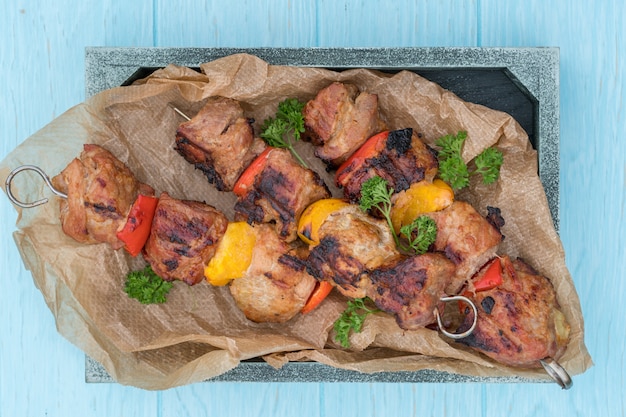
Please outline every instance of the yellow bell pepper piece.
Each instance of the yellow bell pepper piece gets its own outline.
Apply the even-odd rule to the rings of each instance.
[[[446,183],[440,179],[436,179],[432,182],[422,181],[412,184],[410,188],[398,194],[395,200],[390,213],[392,223],[396,232],[399,233],[401,227],[408,224],[421,215],[427,213],[441,210],[451,205],[454,200],[454,193],[451,187]]]
[[[211,285],[218,286],[222,286],[228,284],[232,279],[241,278],[248,268],[251,262],[254,247],[256,243],[256,235],[252,226],[245,222],[233,222],[228,224],[226,231],[219,244],[215,254],[205,267],[204,274],[207,280]]]
[[[300,216],[297,232],[301,240],[309,245],[314,246],[319,243],[319,238],[318,233],[319,229],[329,215],[334,212],[350,204],[349,203],[339,198],[330,198],[316,201],[307,207]]]

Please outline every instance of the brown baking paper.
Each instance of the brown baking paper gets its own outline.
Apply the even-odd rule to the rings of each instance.
[[[520,256],[553,281],[561,306],[571,326],[571,342],[560,362],[572,376],[581,373],[593,365],[583,339],[583,320],[577,294],[566,266],[562,245],[554,228],[544,191],[537,175],[537,157],[521,127],[507,114],[463,101],[451,93],[413,73],[384,74],[360,68],[339,73],[321,69],[273,66],[255,57],[241,53],[201,65],[202,73],[172,65],[131,86],[107,90],[66,112],[15,149],[0,165],[2,184],[12,169],[23,164],[35,164],[54,177],[80,153],[84,143],[99,143],[128,165],[138,179],[177,198],[205,201],[223,211],[231,220],[235,199],[231,193],[219,192],[173,149],[176,128],[183,120],[171,107],[176,107],[192,117],[209,96],[220,95],[242,101],[247,116],[255,119],[257,130],[265,118],[275,113],[278,102],[290,96],[306,101],[333,80],[355,83],[361,90],[378,94],[380,105],[391,129],[411,127],[422,133],[430,145],[440,136],[463,130],[469,132],[463,155],[468,161],[488,146],[496,145],[505,155],[499,183],[491,186],[473,185],[456,198],[468,200],[484,215],[487,205],[500,207],[506,222],[501,255]],[[263,357],[276,368],[291,360],[312,360],[341,368],[367,372],[431,369],[475,376],[517,376],[547,379],[543,370],[523,370],[502,366],[477,353],[445,340],[434,330],[401,331],[391,316],[381,313],[368,317],[362,333],[352,336],[352,350],[339,349],[332,339],[332,324],[345,307],[345,299],[334,293],[322,306],[306,316],[298,315],[286,324],[258,324],[248,321],[236,307],[226,287],[212,287],[205,282],[192,287],[177,281],[165,304],[144,306],[122,292],[126,273],[143,266],[143,260],[112,249],[107,244],[83,245],[62,234],[59,219],[59,203],[35,173],[22,173],[14,179],[13,192],[23,201],[33,201],[48,195],[52,202],[32,209],[19,209],[15,239],[25,265],[54,315],[59,333],[102,364],[117,382],[147,389],[163,389],[204,380],[228,371],[247,358]],[[299,143],[298,148],[336,194],[332,177],[313,155],[311,144]]]

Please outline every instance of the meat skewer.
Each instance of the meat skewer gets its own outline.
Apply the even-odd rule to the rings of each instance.
[[[570,327],[556,299],[555,290],[548,279],[537,272],[521,259],[512,260],[507,256],[501,256],[486,264],[469,283],[463,294],[474,301],[478,307],[478,311],[466,311],[461,329],[474,322],[473,315],[478,314],[478,322],[474,332],[470,335],[457,341],[497,361],[514,367],[535,368],[543,366],[550,375],[564,388],[571,386],[571,379],[556,361],[563,355],[569,341]]]
[[[44,199],[31,203],[22,203],[11,193],[11,184],[16,174],[26,170],[33,170],[39,174],[54,193],[61,198],[61,207],[67,207],[69,214],[62,216],[63,230],[71,237],[83,243],[107,243],[115,250],[123,246],[117,237],[122,226],[136,220],[129,208],[125,216],[121,214],[121,201],[129,205],[127,196],[120,198],[121,189],[116,189],[117,184],[131,184],[141,188],[125,165],[98,145],[86,145],[81,157],[75,160],[60,174],[50,180],[41,168],[27,165],[16,169],[7,177],[7,192],[12,202],[21,207],[33,207],[49,201]],[[180,280],[191,286],[200,283],[206,275],[205,267],[214,256],[219,248],[227,231],[228,219],[212,206],[200,202],[175,199],[163,191],[153,209],[154,215],[144,221],[149,230],[139,248],[144,258],[158,276],[167,281]],[[278,234],[268,225],[261,225],[253,231],[258,235],[251,264],[239,280],[234,280],[230,291],[237,304],[251,321],[285,322],[299,313],[311,293],[316,282],[306,271],[293,247],[280,239]],[[106,223],[107,228],[81,227],[94,222],[91,218],[109,220],[114,212],[116,223],[112,226]],[[80,215],[94,206],[111,207],[116,209],[91,211]],[[88,205],[72,203],[70,201],[89,201]],[[60,185],[61,190],[55,188],[55,183]],[[74,233],[75,229],[83,233]]]
[[[397,321],[401,328],[409,330],[425,326],[436,320],[443,334],[453,338],[469,341],[474,328],[481,319],[481,315],[472,302],[463,296],[457,297],[446,297],[443,293],[443,289],[448,283],[453,270],[463,270],[463,266],[459,266],[464,260],[462,250],[454,246],[453,242],[446,241],[443,245],[434,245],[448,255],[449,260],[439,254],[430,253],[425,255],[408,257],[393,251],[386,256],[382,255],[377,266],[362,268],[360,272],[350,278],[333,279],[344,294],[354,296],[362,294],[371,298],[381,309],[395,315]],[[215,157],[217,150],[209,151],[202,149],[203,143],[194,143],[188,140],[191,131],[197,133],[201,128],[189,123],[195,129],[190,129],[184,134],[177,135],[177,150],[189,161],[193,163],[205,173],[211,182],[215,183],[218,189],[225,190],[233,189],[237,185],[235,181],[247,165],[240,161],[254,161],[254,153],[264,149],[258,145],[251,155],[249,151],[254,145],[254,140],[241,148],[250,148],[242,152],[231,150],[231,154],[243,155],[236,163],[232,161],[221,166],[227,166],[228,170],[220,173],[216,168],[223,162],[219,157]],[[423,179],[432,180],[436,171],[436,164],[425,164],[425,169],[411,169],[411,164],[405,164],[402,158],[408,148],[403,141],[392,140],[387,142],[395,146],[386,146],[381,154],[385,162],[362,166],[350,170],[351,174],[366,179],[374,175],[385,175],[389,173],[400,173],[390,176],[397,188],[402,190],[412,183]],[[272,297],[270,290],[270,301],[264,311],[251,313],[245,312],[255,308],[254,301],[259,296],[249,289],[271,287],[273,278],[265,272],[256,270],[254,264],[251,264],[249,277],[234,281],[231,287],[231,291],[241,309],[253,320],[264,321],[273,321],[263,314],[278,310],[271,301]],[[342,252],[327,240],[319,245],[320,250],[314,254],[317,248],[313,248],[306,263],[307,271],[318,279],[325,275],[315,268],[321,269],[331,267],[334,273],[341,270],[340,266],[346,265],[346,260],[354,261],[348,255],[342,258]],[[472,323],[467,331],[460,334],[454,334],[446,331],[443,326],[439,312],[441,303],[457,299],[466,300],[474,314],[468,314]],[[117,231],[127,218],[120,214],[130,208],[128,202],[133,200],[132,193],[139,194],[138,189],[149,196],[154,190],[142,184],[132,184],[130,180],[128,188],[133,191],[118,199],[124,209],[118,211],[114,205],[94,205],[95,212],[115,212],[114,227]],[[256,197],[246,210],[240,211],[241,219],[249,220],[248,212],[271,206],[275,213],[268,218],[264,213],[262,222],[272,221],[278,224],[286,216],[269,202],[268,198],[275,194],[273,188],[265,192],[265,201]],[[176,247],[163,251],[157,246],[150,250],[147,244],[143,254],[150,263],[150,252],[162,257],[161,251],[171,258],[161,263],[169,268],[174,265],[178,266],[181,257],[191,253],[180,253],[187,251]],[[224,231],[224,221],[216,220],[221,226],[217,225],[216,237],[208,237],[209,241],[197,243],[198,249],[207,249],[208,255],[199,255],[195,252],[189,258],[199,258],[199,264],[203,264],[215,254],[215,249],[211,247]],[[278,252],[283,253],[278,258],[278,265],[287,266],[291,273],[302,270],[303,266],[298,257],[285,256],[286,247],[282,246]],[[241,114],[230,120],[222,130],[217,129],[221,135],[232,128],[236,131],[249,131],[250,120],[241,121]],[[549,373],[549,369],[558,373],[558,366],[549,356],[539,360]],[[104,237],[114,226],[107,226],[101,234],[97,227],[93,233],[96,241],[106,241]],[[56,195],[72,200],[70,196],[52,186],[45,175],[40,173]],[[309,200],[304,199],[301,208],[305,207],[317,199],[326,198],[327,194],[320,193]],[[334,264],[321,262],[323,249],[326,249],[325,256],[334,255]],[[195,276],[187,276],[180,279],[191,285],[202,279]],[[176,228],[164,226],[166,238],[162,242],[171,241],[174,235],[166,232]],[[263,254],[263,258],[271,259],[277,252],[273,248]],[[472,261],[467,269],[471,270],[477,266],[483,258],[479,257]],[[301,287],[309,287],[314,280],[307,274],[309,278],[301,280],[306,283]],[[179,243],[184,247],[190,246],[184,238],[179,242],[174,238],[172,243]],[[356,190],[360,187],[358,181],[355,185],[348,185],[345,190]],[[114,240],[109,242],[114,249],[124,246]],[[66,188],[68,182],[59,180],[57,188]],[[420,179],[407,177],[416,172],[422,172]],[[265,286],[262,281],[254,281],[254,277],[269,281],[270,287]],[[160,271],[160,275],[164,275],[170,280],[178,277],[166,275],[168,271]],[[446,219],[455,217],[450,214],[441,221],[445,230]],[[284,294],[278,292],[273,299],[284,299]],[[435,160],[434,154],[426,148],[426,155]],[[297,282],[287,283],[283,281],[285,285],[299,286]],[[119,188],[124,188],[125,181],[123,177],[118,183],[123,185]],[[285,177],[300,177],[289,172]],[[7,190],[10,195],[9,178],[7,178]],[[376,253],[366,247],[363,252]],[[198,270],[197,264],[188,269]],[[281,322],[286,318],[281,317],[275,320]],[[212,120],[205,120],[204,124],[210,124]],[[411,144],[415,141],[411,131]],[[493,249],[493,245],[487,245],[489,251]],[[302,304],[303,296],[296,302]],[[486,251],[485,256],[494,254]],[[279,230],[284,229],[284,225],[280,225]],[[446,235],[454,237],[454,232]],[[310,290],[302,290],[302,294]],[[264,247],[260,246],[261,254]],[[179,133],[185,130],[179,128]],[[437,213],[434,217],[441,217]],[[287,315],[293,317],[292,312]],[[218,163],[213,161],[214,156]],[[386,168],[381,171],[379,167]],[[294,235],[292,230],[289,235]],[[467,320],[464,327],[468,326]],[[248,197],[251,193],[245,193]],[[463,275],[468,273],[464,270]],[[167,201],[167,196],[163,196]]]
[[[401,255],[396,249],[395,242],[387,225],[383,220],[368,215],[355,205],[344,203],[344,205],[328,214],[309,234],[314,240],[307,259],[307,269],[316,279],[329,281],[345,296],[351,298],[369,297],[382,310],[394,315],[399,326],[406,330],[414,330],[437,322],[442,333],[451,338],[465,337],[474,330],[471,324],[460,335],[446,331],[439,315],[439,310],[445,302],[459,299],[469,304],[471,309],[476,307],[464,297],[449,299],[443,291],[453,277],[455,265],[441,254],[431,253],[414,256]],[[323,210],[323,201],[317,204]]]
[[[266,145],[261,139],[255,138],[251,120],[246,118],[240,104],[235,100],[217,96],[209,98],[206,104],[195,117],[189,118],[180,112],[188,121],[182,123],[178,128],[176,134],[176,151],[188,161],[205,174],[209,182],[214,184],[219,191],[231,191],[236,181],[247,166],[262,152]]]
[[[369,286],[375,291],[370,291],[369,294],[375,299],[377,294],[383,294],[387,291],[393,291],[394,287],[388,283],[398,276],[397,271],[411,269],[404,264],[407,260],[405,259],[395,264],[381,262],[382,271],[373,268],[370,272],[374,277],[371,281],[377,284]],[[46,198],[30,203],[23,202],[14,196],[11,189],[11,184],[16,174],[23,171],[32,170],[38,173],[44,180],[53,193],[63,199],[69,198],[64,192],[55,188],[52,182],[40,168],[29,165],[25,165],[14,169],[8,176],[5,184],[8,196],[13,203],[24,208],[34,207],[47,202]],[[565,370],[551,357],[544,357],[538,361],[546,370],[552,378],[556,380],[562,387],[567,388],[571,387],[571,380]],[[480,321],[480,314],[472,302],[467,303],[472,307],[474,322],[467,331],[460,334],[450,333],[445,330],[437,307],[434,311],[435,317],[442,333],[449,337],[464,340],[468,345],[472,337],[470,333]],[[399,323],[412,323],[414,318],[410,311],[395,307],[384,297],[378,300],[385,310],[395,314]],[[246,308],[244,304],[257,297],[254,293],[246,290],[251,286],[246,285],[246,281],[242,281],[242,293],[247,294],[239,297],[242,303],[242,309]],[[290,270],[301,270],[302,266],[296,257],[288,256],[283,258],[282,265],[288,265]],[[468,300],[463,296],[455,297],[441,297],[438,301],[443,302],[458,300]],[[305,284],[300,285],[296,282],[292,284],[293,288],[301,288],[310,285],[311,279],[305,279]],[[275,309],[270,296],[270,302],[266,304],[270,310]],[[363,290],[363,285],[355,285],[356,290]],[[232,290],[233,297],[237,297],[237,290]],[[280,299],[283,295],[278,294],[273,300]],[[267,275],[257,273],[256,277],[262,275],[267,278]],[[297,303],[302,304],[302,295]],[[395,288],[402,288],[402,285],[396,285]],[[385,271],[395,270],[390,274]],[[408,324],[407,327],[411,327],[415,324]],[[268,320],[260,316],[260,320]],[[295,293],[302,293],[298,289]],[[307,263],[307,269],[311,268]],[[364,294],[368,294],[367,288]],[[381,258],[388,260],[385,256]]]
[[[219,190],[233,191],[238,197],[235,207],[235,220],[242,220],[252,224],[272,223],[285,242],[291,242],[297,239],[296,227],[300,214],[311,202],[331,196],[329,189],[317,173],[297,163],[291,153],[285,149],[261,146],[257,138],[251,140],[253,133],[251,126],[247,129],[231,129],[222,114],[225,108],[241,119],[243,112],[238,102],[220,97],[212,97],[197,115],[191,118],[176,108],[173,109],[187,120],[177,129],[176,148],[185,159],[201,169]],[[208,174],[225,170],[219,167],[229,167],[230,173],[228,185],[212,179],[216,176]],[[198,164],[201,158],[196,151],[199,147],[203,149],[204,159],[202,163]],[[255,158],[249,161],[248,154],[256,154]],[[237,154],[247,156],[237,158]],[[210,140],[211,145],[205,144]]]

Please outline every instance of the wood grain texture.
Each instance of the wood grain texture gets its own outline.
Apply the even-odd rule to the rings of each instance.
[[[7,198],[0,197],[0,278],[4,291],[0,308],[0,416],[224,416],[435,416],[626,415],[624,347],[626,343],[626,331],[619,320],[626,315],[624,260],[626,256],[626,141],[619,135],[624,129],[624,80],[626,40],[626,7],[621,0],[600,0],[595,2],[478,0],[474,1],[384,0],[378,2],[314,0],[250,0],[191,2],[93,0],[60,2],[53,5],[39,0],[0,3],[0,104],[0,158],[64,111],[84,100],[84,46],[217,46],[240,47],[269,46],[558,46],[561,54],[561,234],[569,268],[578,290],[586,322],[586,343],[597,366],[575,379],[571,391],[562,391],[552,384],[345,384],[232,383],[198,384],[161,392],[149,392],[113,384],[84,384],[84,354],[59,336],[48,308],[21,261],[12,239],[16,214]]]

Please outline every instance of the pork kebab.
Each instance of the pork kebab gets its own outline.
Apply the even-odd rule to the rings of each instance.
[[[22,203],[11,195],[10,186],[13,176],[24,169],[36,169],[60,198],[60,205],[62,229],[70,237],[84,244],[108,243],[114,250],[124,248],[133,256],[141,255],[160,278],[166,281],[179,280],[193,286],[212,274],[232,274],[243,279],[242,284],[257,277],[262,281],[271,276],[274,287],[256,310],[241,308],[251,320],[281,322],[289,320],[303,308],[316,283],[315,279],[307,274],[297,256],[297,242],[289,244],[283,241],[271,227],[256,229],[244,223],[251,230],[248,235],[262,234],[248,248],[248,263],[238,260],[239,270],[234,272],[223,265],[209,268],[210,261],[228,256],[229,242],[236,242],[238,256],[246,257],[246,252],[241,250],[242,243],[241,222],[230,222],[222,212],[203,202],[177,199],[163,191],[157,199],[152,188],[139,182],[125,165],[108,151],[98,145],[86,144],[80,156],[72,161],[61,173],[49,180],[43,172],[35,167],[27,166],[14,170],[7,180],[7,190],[14,203],[24,207],[34,205]],[[234,297],[247,292],[231,288]]]
[[[62,228],[67,235],[82,243],[107,243],[114,249],[125,248],[133,257],[141,253],[157,275],[167,281],[180,280],[191,286],[201,282],[205,276],[212,285],[228,285],[235,302],[249,319],[258,322],[285,322],[304,309],[317,282],[307,261],[308,251],[300,241],[288,242],[268,223],[251,226],[246,222],[229,222],[225,215],[213,207],[201,202],[175,199],[163,191],[157,199],[152,188],[137,181],[128,168],[108,151],[98,145],[86,144],[79,158],[75,158],[61,173],[52,179],[51,187],[64,197],[60,200]],[[394,248],[381,248],[385,259],[396,254]],[[380,221],[363,213],[363,218],[375,223]],[[351,233],[359,233],[359,228],[355,226]],[[432,315],[432,309],[426,314]]]
[[[466,330],[478,314],[478,331],[459,341],[509,366],[532,367],[542,366],[566,389],[571,382],[561,369],[554,370],[554,359],[561,356],[569,339],[569,327],[556,301],[554,289],[549,280],[541,276],[521,260],[511,262],[508,257],[497,257],[497,250],[503,237],[500,230],[505,223],[498,208],[487,206],[487,216],[483,217],[468,203],[454,200],[453,188],[436,178],[438,152],[421,142],[420,135],[408,129],[375,134],[338,167],[335,178],[347,201],[357,203],[363,199],[361,193],[365,184],[376,178],[387,186],[380,192],[387,197],[387,218],[389,227],[398,233],[422,214],[436,222],[437,234],[429,249],[444,259],[430,260],[431,269],[440,272],[440,278],[420,270],[419,279],[415,279],[416,260],[426,255],[407,257],[391,254],[396,245],[379,233],[349,233],[350,229],[360,229],[347,223],[357,222],[353,217],[359,210],[340,207],[333,203],[304,219],[300,231],[313,246],[309,256],[309,267],[316,278],[329,280],[346,296],[355,298],[369,296],[380,309],[394,314],[401,328],[408,329],[426,324],[433,317],[414,315],[416,303],[436,304],[440,293],[455,294],[462,292],[479,306],[478,312],[463,306],[466,317],[458,331]],[[440,139],[437,143],[445,154],[444,163],[461,166],[460,150],[465,133]],[[497,151],[489,148],[476,163],[485,183],[493,181],[494,176],[488,165],[498,166],[503,162]],[[307,114],[307,127],[322,131],[336,119],[336,112]],[[469,172],[466,168],[464,176],[441,175],[457,188],[467,185]],[[311,107],[327,106],[329,94],[320,93]],[[384,217],[385,207],[375,205],[366,209],[375,216]],[[408,303],[405,295],[416,288],[422,290],[419,297],[412,297]],[[492,272],[502,262],[506,265],[505,272]],[[446,264],[452,264],[452,273],[445,274]],[[492,283],[496,274],[498,284],[485,285],[485,281]],[[409,231],[407,238],[411,239],[416,232]],[[345,252],[346,247],[362,249]],[[343,210],[350,210],[350,215],[340,214]],[[358,257],[358,252],[372,255]],[[317,202],[316,207],[323,207],[325,203]]]
[[[235,219],[254,224],[271,224],[286,242],[291,242],[297,237],[296,227],[303,210],[329,197],[328,189],[317,174],[297,163],[287,150],[268,147],[243,172],[231,189],[239,197],[235,206]],[[364,142],[371,143],[368,137],[386,126],[381,120],[375,95],[358,92],[355,86],[334,83],[323,90],[300,110],[296,107],[294,111],[309,119],[307,130],[315,129],[326,139],[318,142],[323,144],[321,155],[334,155],[327,163],[345,162],[355,168],[354,161],[362,157],[362,150],[351,156]],[[238,129],[234,127],[250,122],[251,118],[245,118],[238,102],[217,97],[209,99],[197,115],[182,123],[177,130],[176,148],[185,159],[203,171],[210,181],[219,185],[225,182],[214,178],[220,166],[233,166],[241,162],[241,156],[249,154],[255,145],[251,129]],[[393,171],[391,176],[406,184],[424,179],[433,179],[437,169],[436,154],[412,133],[411,128],[385,135],[382,141],[378,141],[375,151],[379,152],[378,145],[388,143],[390,150],[378,159],[383,170]],[[413,319],[412,329],[421,327],[435,317],[433,306],[441,302],[443,291],[432,291],[430,302],[420,305],[418,300],[411,315],[425,315],[427,319]],[[443,268],[441,275],[432,279],[438,287],[446,286],[455,269],[453,264],[446,261],[448,268]],[[254,305],[258,294],[248,291],[239,291],[236,296],[239,305]],[[320,283],[316,292],[328,293],[330,287],[327,280],[319,279]],[[378,250],[388,259],[397,254],[395,250],[380,246]],[[421,287],[417,287],[404,298],[417,299],[421,297]],[[229,119],[223,118],[224,106],[228,106],[230,114],[238,115]],[[319,278],[320,274],[308,262],[306,270]],[[358,233],[357,222],[348,226],[349,233]],[[232,139],[232,131],[245,135],[245,139]],[[417,268],[420,266],[406,263],[399,268]],[[366,175],[352,181],[355,188]],[[223,143],[229,140],[236,144],[234,148]],[[240,287],[241,280],[234,280],[233,287]],[[394,295],[389,293],[376,299],[390,298]],[[229,148],[230,152],[218,152],[222,147]],[[204,155],[201,159],[194,150],[200,150]],[[359,246],[355,245],[345,251],[358,250]],[[280,109],[279,113],[287,114],[290,110]],[[371,267],[383,267],[370,261]],[[329,125],[322,133],[322,125]],[[367,167],[356,167],[366,172]],[[373,256],[371,251],[362,256]],[[432,259],[440,260],[439,254]],[[395,166],[402,167],[399,173]]]
[[[380,207],[373,207],[366,215],[354,205],[339,208],[336,216],[318,216],[316,228],[302,222],[304,210],[329,197],[328,189],[315,173],[294,163],[287,151],[269,148],[254,137],[251,120],[245,118],[238,103],[231,99],[211,98],[198,116],[181,125],[177,133],[176,148],[184,158],[198,167],[219,190],[233,190],[238,196],[236,222],[230,224],[223,214],[203,203],[173,199],[164,192],[157,200],[151,187],[136,182],[129,171],[120,178],[109,174],[95,174],[90,181],[76,180],[82,174],[75,163],[52,181],[58,195],[67,197],[63,226],[69,235],[86,243],[106,242],[116,249],[123,246],[136,253],[138,247],[163,280],[179,279],[191,285],[201,281],[203,273],[215,285],[231,282],[231,293],[246,316],[255,321],[287,321],[301,310],[317,281],[330,283],[350,298],[369,296],[381,309],[394,315],[401,329],[414,329],[432,323],[434,316],[440,321],[441,304],[447,294],[456,294],[482,264],[493,256],[502,237],[499,230],[502,220],[495,208],[486,222],[468,203],[439,201],[432,210],[420,209],[438,226],[437,240],[424,255],[409,255],[397,249],[397,232],[416,211],[413,202],[421,187],[446,189],[436,184],[437,154],[410,129],[377,133],[386,127],[371,97],[363,96],[369,104],[356,105],[353,87],[347,95],[335,82],[325,93],[339,90],[333,111],[326,113],[332,122],[325,133],[314,125],[324,117],[324,111],[315,110],[315,103],[325,96],[321,93],[305,107],[303,114],[308,115],[307,127],[315,145],[321,146],[316,153],[330,166],[338,167],[337,184],[344,189],[348,202],[358,200],[364,184],[372,178],[382,178],[393,185],[389,206],[395,208],[395,216],[387,215],[387,223],[369,215],[380,216]],[[473,313],[460,329],[471,327],[462,336],[467,344],[501,361],[496,348],[485,349],[488,329],[477,340],[468,336],[481,319],[481,313],[469,302]],[[234,253],[232,243],[243,237],[249,248],[243,255],[250,259],[236,268],[235,279],[228,263]],[[88,160],[99,150],[86,144],[84,170],[105,166]],[[559,355],[567,342],[566,332],[560,331],[558,348],[546,351]],[[345,122],[347,113],[360,121],[359,130]],[[295,242],[297,234],[311,245],[305,250]],[[374,234],[377,244],[369,247],[363,238]],[[526,322],[520,318],[513,328],[522,329]],[[154,221],[144,215],[154,206]],[[289,292],[274,291],[277,283]],[[545,334],[554,334],[554,329],[544,326]],[[118,183],[125,192],[111,191]],[[504,359],[504,363],[517,366],[521,363]],[[266,301],[256,302],[261,294],[267,295]],[[295,307],[285,309],[285,298]],[[117,162],[108,161],[108,166],[117,167]],[[108,185],[112,196],[102,191]],[[552,311],[558,311],[558,305],[550,304]],[[555,320],[566,330],[566,322]]]
[[[321,282],[332,281],[343,294],[352,298],[369,296],[384,310],[395,315],[400,327],[407,329],[420,327],[432,321],[433,306],[440,304],[442,294],[456,294],[480,267],[495,256],[502,237],[500,229],[504,222],[497,208],[488,207],[489,214],[485,219],[468,203],[453,200],[452,190],[440,181],[434,179],[438,168],[437,152],[421,140],[421,135],[410,129],[380,132],[386,125],[377,106],[376,95],[359,92],[356,86],[332,83],[304,106],[303,113],[307,135],[318,148],[315,154],[330,166],[337,167],[336,184],[343,189],[347,201],[359,202],[363,185],[370,178],[382,177],[393,189],[391,216],[395,233],[422,212],[427,212],[438,228],[437,238],[431,247],[438,255],[410,256],[399,254],[389,238],[380,240],[380,228],[370,246],[361,244],[369,234],[360,226],[374,224],[375,220],[359,216],[353,207],[338,217],[345,223],[330,235],[340,240],[327,239],[312,249],[307,260],[307,269]],[[280,169],[268,169],[269,175],[263,173],[268,158],[257,158],[243,184],[233,187],[240,198],[235,209],[242,219],[253,223],[274,222],[284,232],[280,235],[292,239],[293,228],[288,234],[275,202],[289,194],[272,189],[278,182]],[[302,214],[302,207],[309,206],[300,235],[306,242],[311,243],[311,218],[320,218],[320,213],[313,214],[318,206],[329,206],[325,203],[310,205],[311,201],[323,199],[319,193],[315,198],[299,204],[298,214]],[[176,143],[197,141],[186,132],[190,125],[203,125],[202,119],[213,119],[210,99],[198,118],[180,125]],[[435,271],[430,279],[424,281],[424,271],[418,259]],[[411,272],[420,271],[421,281],[411,282]],[[406,281],[391,283],[389,276],[404,276]],[[399,299],[399,289],[404,291],[404,305],[392,302]],[[283,178],[295,175],[283,169]],[[429,201],[426,206],[415,208],[424,200]],[[214,133],[231,130],[222,126]],[[274,210],[274,216],[268,214],[268,206]],[[298,221],[298,216],[291,215],[290,221]],[[416,303],[412,309],[405,306],[410,302]],[[380,210],[370,210],[370,214],[380,214]],[[248,139],[239,143],[254,143]],[[204,135],[207,129],[198,128]],[[420,198],[429,193],[428,199]],[[236,156],[247,152],[235,152]]]

